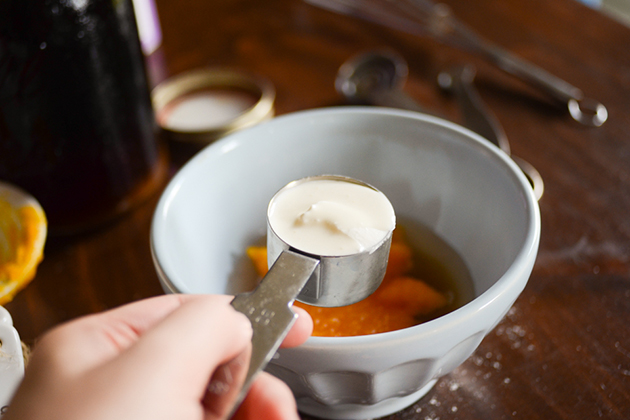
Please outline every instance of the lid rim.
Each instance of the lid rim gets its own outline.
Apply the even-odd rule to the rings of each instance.
[[[167,137],[177,141],[189,143],[209,143],[236,130],[248,127],[272,118],[274,114],[275,89],[273,85],[268,79],[228,68],[215,67],[190,70],[170,78],[159,84],[154,88],[151,95],[157,124]],[[186,130],[170,128],[161,123],[159,116],[164,109],[175,100],[191,93],[202,91],[210,88],[217,88],[239,89],[249,93],[253,93],[258,99],[253,105],[222,125],[214,126],[201,130]]]

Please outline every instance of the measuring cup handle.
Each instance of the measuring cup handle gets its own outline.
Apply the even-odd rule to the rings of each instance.
[[[464,126],[481,135],[509,155],[510,153],[510,146],[506,135],[501,125],[495,115],[490,111],[481,98],[474,85],[474,81],[476,70],[472,65],[456,66],[448,71],[441,72],[438,77],[438,83],[441,88],[454,93],[462,111],[462,115],[464,120]]]
[[[585,98],[583,93],[580,89],[557,77],[537,66],[516,56],[501,48],[493,45],[483,44],[480,49],[490,60],[503,70],[545,90],[558,100],[567,105],[571,117],[578,122],[585,125],[599,127],[607,120],[608,114],[606,107],[599,102],[589,98]]]
[[[571,99],[583,99],[583,93],[580,89],[574,86],[541,68],[512,54],[504,49],[497,47],[493,47],[488,49],[486,53],[490,58],[498,67],[507,72],[523,79],[544,89],[554,97],[562,102],[566,103]]]
[[[252,354],[245,380],[234,407],[236,409],[247,393],[255,377],[269,362],[277,350],[296,319],[296,315],[290,308],[297,296],[319,264],[319,260],[315,259],[288,250],[283,251],[253,292],[240,294],[235,297],[231,303],[236,310],[247,316],[253,327],[252,346]]]

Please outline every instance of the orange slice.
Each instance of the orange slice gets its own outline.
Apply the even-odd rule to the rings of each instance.
[[[35,198],[18,188],[9,184],[0,182],[0,305],[7,303],[34,278],[37,267],[43,257],[43,251],[47,233],[47,221],[43,210]]]

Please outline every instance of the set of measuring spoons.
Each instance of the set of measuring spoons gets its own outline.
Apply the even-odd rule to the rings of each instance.
[[[351,102],[404,109],[419,112],[430,115],[439,116],[424,107],[402,90],[408,74],[408,66],[403,57],[392,51],[372,51],[352,57],[340,66],[335,83],[336,89]],[[480,135],[504,151],[522,170],[532,186],[538,201],[543,195],[544,185],[541,175],[532,165],[520,158],[511,154],[509,143],[506,135],[498,120],[483,102],[474,85],[475,71],[474,67],[468,65],[456,67],[442,72],[438,75],[438,85],[443,89],[455,95],[463,117],[462,125]]]
[[[585,96],[582,90],[532,63],[521,58],[491,41],[483,37],[455,16],[448,5],[430,0],[304,0],[308,3],[327,10],[377,23],[401,31],[415,35],[429,37],[436,41],[477,55],[503,71],[539,89],[564,106],[575,121],[586,126],[599,127],[607,121],[608,115],[606,107],[601,103]]]

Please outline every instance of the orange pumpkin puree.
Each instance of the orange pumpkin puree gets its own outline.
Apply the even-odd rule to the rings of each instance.
[[[447,305],[448,301],[446,296],[420,280],[408,275],[413,265],[413,253],[402,232],[395,229],[391,246],[386,274],[380,287],[371,295],[362,301],[347,306],[331,308],[313,306],[296,301],[294,305],[302,308],[309,312],[314,322],[313,336],[354,336],[381,333],[410,327],[419,323],[417,317],[429,314]],[[267,273],[267,252],[265,247],[251,247],[247,248],[247,254],[252,261],[258,274],[262,277]]]

